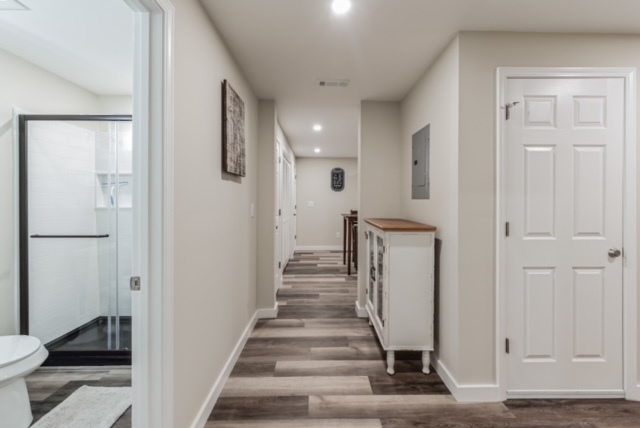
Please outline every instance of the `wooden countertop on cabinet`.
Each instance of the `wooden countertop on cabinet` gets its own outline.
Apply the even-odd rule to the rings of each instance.
[[[411,232],[420,231],[435,231],[437,227],[425,224],[402,219],[388,218],[365,218],[364,221],[384,231],[402,232],[403,231]]]

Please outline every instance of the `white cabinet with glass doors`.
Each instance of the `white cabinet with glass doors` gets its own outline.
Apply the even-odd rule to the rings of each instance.
[[[430,353],[433,349],[434,279],[434,263],[435,227],[429,225],[398,219],[365,218],[365,226],[367,274],[366,305],[370,324],[372,324],[383,348],[387,354],[387,373],[394,375],[395,351],[403,350],[422,351],[423,373],[429,373],[429,365]]]

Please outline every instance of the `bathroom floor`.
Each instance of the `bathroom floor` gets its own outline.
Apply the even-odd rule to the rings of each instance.
[[[93,386],[108,386],[112,387],[131,386],[131,368],[124,366],[102,367],[41,367],[26,378],[34,419],[34,423],[72,394],[76,390],[84,385]],[[131,408],[129,408],[111,428],[131,428]]]

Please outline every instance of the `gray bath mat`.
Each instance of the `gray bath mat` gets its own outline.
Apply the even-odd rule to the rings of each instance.
[[[131,387],[90,387],[85,385],[81,387],[32,426],[32,428],[110,428],[127,409],[132,403],[132,394]]]

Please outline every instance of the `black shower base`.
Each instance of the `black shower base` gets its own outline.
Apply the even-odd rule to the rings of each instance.
[[[113,365],[131,365],[131,317],[120,317],[120,350],[108,350],[108,322],[107,317],[99,317],[84,325],[45,345],[49,352],[49,356],[42,366],[90,366]],[[115,336],[112,332],[111,338],[112,344],[115,344]]]

